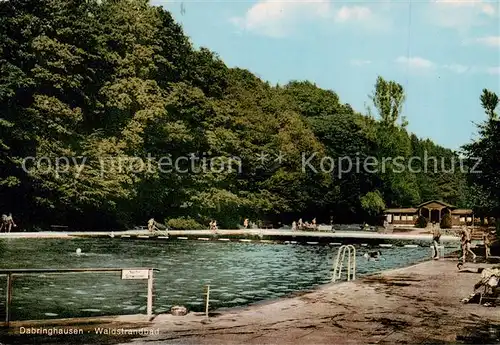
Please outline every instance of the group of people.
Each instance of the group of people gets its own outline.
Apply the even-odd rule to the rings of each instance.
[[[0,233],[3,229],[6,233],[10,233],[12,227],[17,227],[17,225],[15,224],[11,213],[8,214],[10,215],[7,215],[3,214],[1,220],[0,229]]]
[[[471,247],[472,233],[471,229],[466,226],[462,226],[460,231],[461,253],[460,261],[457,266],[459,268],[466,263],[468,255],[472,255],[472,261],[475,262],[477,257],[477,255],[472,251]],[[488,231],[484,231],[482,238],[484,244],[485,252],[485,258],[488,259],[491,254],[491,248],[492,240]],[[440,236],[439,229],[433,231],[433,239],[435,251],[437,254],[437,245]]]
[[[318,228],[317,224],[316,223],[316,218],[315,218],[310,222],[312,223],[304,222],[303,221],[301,217],[298,221],[298,222],[293,221],[292,224],[292,231],[301,230],[317,230]]]
[[[469,254],[472,255],[472,260],[475,262],[477,255],[472,251],[471,246],[472,234],[471,230],[466,226],[462,226],[460,233],[461,251],[461,255],[460,260],[463,262],[458,266],[465,264],[466,261]],[[439,259],[439,254],[438,247],[440,242],[441,232],[439,226],[433,222],[432,227],[433,244],[434,252],[434,259]],[[490,247],[492,242],[488,232],[483,232],[483,240],[485,248],[485,258],[487,258],[491,255],[490,251]]]
[[[371,252],[368,252],[364,253],[363,257],[370,261],[374,261],[385,260],[382,256],[382,253],[379,251],[375,251]]]

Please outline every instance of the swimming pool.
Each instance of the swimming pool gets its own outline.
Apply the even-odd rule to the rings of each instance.
[[[172,240],[126,240],[117,238],[94,239],[0,239],[0,268],[151,267],[160,269],[155,273],[154,288],[154,313],[168,312],[173,305],[183,305],[192,311],[204,311],[205,295],[205,285],[210,284],[210,309],[239,306],[274,298],[329,282],[332,276],[332,264],[339,247],[291,244],[283,245],[233,242]],[[27,276],[16,276],[13,281],[14,289],[11,313],[13,320],[39,319],[146,313],[147,281],[121,280],[120,273],[72,273],[61,275],[38,274]],[[357,275],[364,275],[378,271],[406,266],[429,257],[429,245],[415,248],[396,247],[374,248],[357,246]],[[380,249],[385,260],[368,262],[363,256],[364,252]],[[5,277],[0,277],[0,309],[5,310]],[[83,255],[76,255],[77,248],[81,248]]]

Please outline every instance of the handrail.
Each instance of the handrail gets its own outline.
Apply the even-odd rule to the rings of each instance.
[[[63,269],[65,268],[59,269],[0,269],[0,275],[11,274],[21,275],[27,273],[25,274],[40,273],[68,273],[75,272],[73,273],[90,272],[120,272],[124,270],[148,270],[161,271],[156,268],[132,268],[126,267],[128,268],[85,268]]]
[[[343,265],[345,258],[346,250],[348,255],[347,270],[347,281],[351,281],[351,275],[353,281],[355,279],[356,271],[356,248],[352,245],[343,245],[338,250],[336,258],[334,262],[334,271],[332,279],[332,283],[341,278]]]
[[[12,281],[15,276],[44,273],[51,274],[82,273],[97,272],[122,272],[122,279],[127,279],[148,280],[147,309],[147,316],[152,317],[153,297],[153,272],[161,270],[154,268],[75,268],[69,269],[65,268],[57,269],[52,268],[48,269],[0,269],[0,275],[7,275],[6,301],[5,305],[6,311],[5,322],[8,327],[10,323],[10,316],[12,300],[13,288]],[[134,276],[134,272],[139,275]]]

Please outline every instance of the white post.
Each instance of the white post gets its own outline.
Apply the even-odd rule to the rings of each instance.
[[[343,258],[343,249],[345,248],[341,247],[339,249],[339,258],[337,268],[337,272],[336,279],[340,279],[341,277],[342,262]]]
[[[5,308],[6,310],[6,324],[9,325],[10,323],[11,306],[12,300],[12,284],[13,274],[9,273],[7,276],[7,281],[6,300]]]
[[[336,258],[334,262],[334,269],[332,281],[335,282],[337,279],[338,265],[339,267],[340,254],[341,248],[339,248]]]
[[[210,285],[207,285],[206,300],[206,309],[205,307],[206,318],[210,317],[209,316],[208,312],[209,308],[209,303],[210,289]]]
[[[356,270],[356,249],[353,245],[353,262],[354,260],[353,265],[353,280],[355,280]]]
[[[340,280],[344,261],[345,259],[346,248],[347,247],[343,246],[339,249],[343,251],[342,252],[341,260],[339,264],[339,272],[338,277]]]
[[[153,270],[151,269],[149,270],[148,279],[148,287],[147,306],[147,313],[148,317],[151,317],[152,316],[153,296]]]
[[[348,260],[347,277],[347,281],[350,281],[351,269],[351,248],[349,247],[347,247],[348,253]]]

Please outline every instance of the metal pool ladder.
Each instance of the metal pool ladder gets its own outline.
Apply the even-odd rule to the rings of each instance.
[[[332,282],[334,282],[341,279],[342,270],[345,258],[346,251],[347,253],[347,281],[353,280],[355,279],[356,271],[356,248],[352,245],[342,245],[338,250],[336,258],[334,262],[334,271],[332,279]]]

